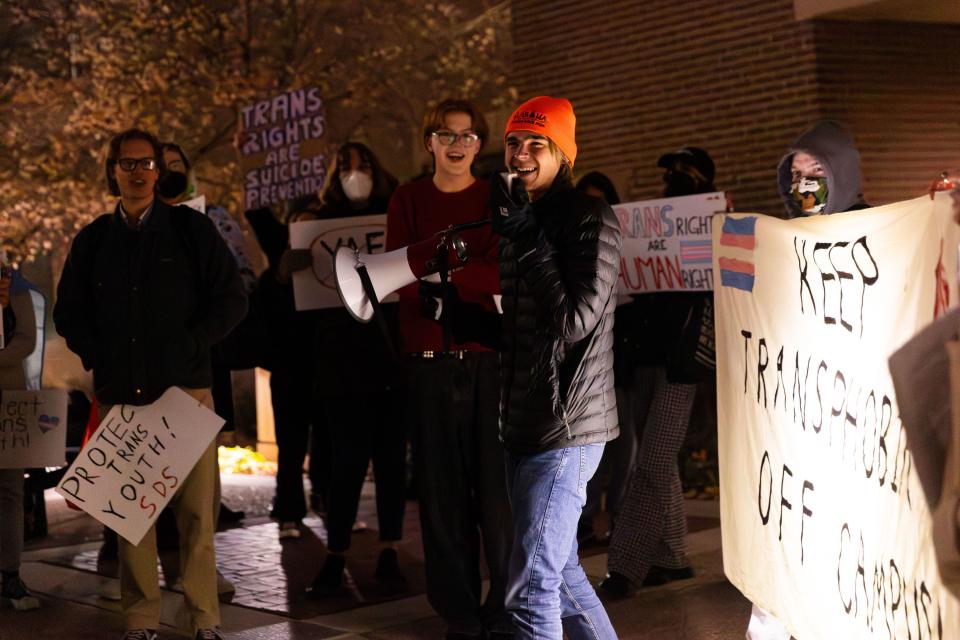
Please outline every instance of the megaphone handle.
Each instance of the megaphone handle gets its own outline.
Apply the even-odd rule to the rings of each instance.
[[[401,362],[394,346],[377,294],[373,285],[365,264],[359,263],[356,267],[363,289],[369,300],[373,310],[373,314],[376,319],[391,356],[395,363]]]

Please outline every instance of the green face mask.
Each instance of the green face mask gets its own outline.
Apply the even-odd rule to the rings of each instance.
[[[827,181],[827,177],[822,177],[812,178],[801,178],[792,184],[791,194],[792,198],[796,201],[803,212],[809,215],[814,215],[822,213],[826,205],[828,196]]]

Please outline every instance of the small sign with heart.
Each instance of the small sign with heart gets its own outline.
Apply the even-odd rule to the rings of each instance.
[[[63,390],[4,390],[0,396],[0,468],[26,468],[63,466],[65,462],[66,428],[59,428],[66,425],[67,409],[67,393]]]

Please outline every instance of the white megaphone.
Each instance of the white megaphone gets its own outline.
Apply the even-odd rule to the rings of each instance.
[[[342,245],[334,255],[334,276],[340,298],[350,314],[359,322],[369,322],[374,316],[374,306],[364,286],[361,271],[365,268],[378,303],[391,293],[422,278],[435,274],[442,270],[455,269],[468,261],[467,246],[458,231],[490,223],[489,218],[450,227],[435,236],[406,247],[379,254],[366,254]]]
[[[348,312],[359,322],[368,322],[373,318],[374,308],[365,290],[358,267],[365,266],[378,301],[382,301],[387,295],[417,280],[416,276],[410,266],[407,257],[407,247],[379,254],[362,254],[357,250],[341,245],[334,257],[334,275],[340,297]]]

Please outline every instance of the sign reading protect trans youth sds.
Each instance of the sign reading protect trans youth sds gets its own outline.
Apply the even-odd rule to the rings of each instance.
[[[318,87],[310,87],[286,92],[241,109],[242,132],[240,142],[241,165],[244,173],[245,209],[268,206],[315,192],[322,187],[327,171],[323,140],[326,129],[324,103]]]

